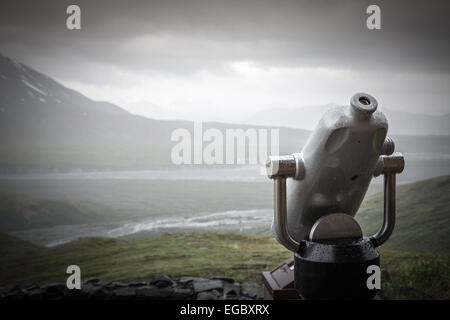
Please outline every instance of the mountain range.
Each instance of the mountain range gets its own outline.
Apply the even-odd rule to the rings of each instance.
[[[86,170],[125,169],[146,169],[171,165],[171,151],[176,142],[171,141],[171,134],[175,129],[185,128],[192,132],[193,122],[178,120],[157,120],[132,114],[109,102],[95,101],[74,90],[66,87],[44,74],[0,54],[0,172],[70,171],[78,169]],[[233,124],[209,122],[203,124],[204,130],[215,127],[224,133],[226,129],[234,129],[263,128],[263,126],[255,126],[253,122],[265,123],[264,129],[276,127],[280,129],[280,153],[298,152],[310,134],[308,130],[284,127],[292,124],[279,122],[275,117],[270,121],[263,121],[263,117],[255,117],[251,124]],[[429,152],[450,153],[449,136],[413,136],[397,136],[401,146],[408,152]],[[292,115],[287,118],[305,121],[305,127],[311,128],[316,116],[322,113],[321,108],[317,108],[317,114],[311,112],[310,118]],[[289,115],[282,111],[276,114]]]
[[[177,143],[170,140],[174,129],[185,128],[193,132],[193,122],[180,120],[156,120],[132,114],[111,103],[92,100],[23,64],[0,54],[0,172],[61,171],[80,169],[86,170],[134,168],[139,169],[171,165],[171,149]],[[279,134],[282,142],[281,149],[287,151],[286,146],[303,144],[309,133],[305,130],[286,129]],[[203,129],[216,128],[220,130],[241,128],[246,129],[254,126],[209,122],[203,124]]]

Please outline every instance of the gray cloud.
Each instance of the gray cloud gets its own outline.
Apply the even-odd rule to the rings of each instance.
[[[65,8],[73,1],[17,1],[3,0],[0,12],[0,50],[19,59],[48,71],[52,75],[66,77],[76,70],[79,80],[106,81],[94,75],[91,68],[98,68],[119,66],[132,72],[154,72],[187,73],[203,70],[220,71],[227,62],[241,60],[251,60],[261,65],[280,66],[335,67],[356,70],[399,72],[449,73],[450,46],[449,41],[450,22],[446,15],[450,8],[450,3],[443,1],[319,1],[92,1],[84,0],[75,2],[82,8],[82,31],[69,31],[65,29]],[[382,12],[382,30],[371,31],[365,27],[365,10],[369,4],[379,4]],[[90,66],[84,72],[81,66]]]

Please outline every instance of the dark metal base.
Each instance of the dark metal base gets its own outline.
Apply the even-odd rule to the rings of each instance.
[[[371,299],[377,294],[378,290],[374,289],[370,290],[367,286],[367,279],[371,275],[367,273],[367,267],[371,265],[375,265],[379,266],[379,255],[371,241],[367,238],[356,240],[333,240],[333,242],[314,242],[303,240],[300,244],[299,250],[294,256],[295,287],[300,295],[306,299]]]

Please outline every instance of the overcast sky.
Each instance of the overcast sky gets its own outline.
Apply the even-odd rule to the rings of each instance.
[[[332,103],[347,104],[352,94],[363,90],[374,95],[383,108],[433,114],[450,113],[450,42],[450,2],[446,1],[242,1],[222,0],[186,1],[40,1],[1,0],[0,9],[0,52],[42,72],[94,99],[113,102],[131,111],[148,116],[227,121],[242,121],[258,110],[274,107],[299,107]],[[81,7],[82,29],[77,31],[66,30],[66,7],[74,2]],[[381,7],[381,30],[367,30],[366,25],[366,9],[372,3]]]

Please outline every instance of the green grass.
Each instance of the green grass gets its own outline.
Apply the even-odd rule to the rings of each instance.
[[[423,254],[388,250],[390,249],[380,249],[381,261],[381,267],[388,269],[392,279],[382,284],[382,296],[389,298],[394,298],[398,299],[407,298],[412,298],[409,296],[399,295],[394,288],[399,285],[411,287],[416,289],[435,299],[450,299],[450,254]]]
[[[128,281],[149,279],[152,275],[165,273],[171,276],[193,276],[208,277],[219,275],[232,277],[239,281],[253,281],[261,283],[260,273],[265,270],[270,270],[292,255],[271,237],[261,236],[250,236],[227,233],[188,233],[186,234],[167,234],[160,237],[132,241],[97,238],[88,238],[52,248],[39,247],[5,234],[0,234],[0,285],[15,283],[22,284],[36,282],[65,282],[66,276],[65,271],[68,265],[75,264],[81,267],[83,278],[95,276],[105,281]],[[386,298],[400,298],[393,289],[398,284],[406,285],[417,289],[434,298],[450,299],[450,256],[433,254],[429,255],[400,252],[388,250],[381,250],[382,267],[388,269],[392,280],[383,284],[382,296]]]
[[[389,240],[385,243],[384,247],[392,249],[419,252],[441,252],[450,253],[450,176],[439,177],[397,187],[397,217],[396,226],[393,234]],[[367,197],[364,201],[356,217],[366,235],[375,233],[381,225],[383,212],[383,197],[381,193]]]
[[[62,281],[66,278],[65,269],[69,264],[76,264],[80,266],[84,277],[93,276],[98,276],[105,280],[119,280],[128,281],[147,278],[151,275],[161,273],[167,273],[173,276],[208,276],[218,275],[231,276],[239,280],[258,280],[260,271],[273,268],[279,262],[289,257],[291,253],[281,248],[271,237],[251,237],[235,234],[213,233],[192,233],[186,234],[166,235],[159,237],[136,241],[132,241],[98,238],[87,238],[52,248],[37,247],[16,238],[2,234],[0,244],[1,267],[0,283],[13,282],[24,283],[38,281]]]

